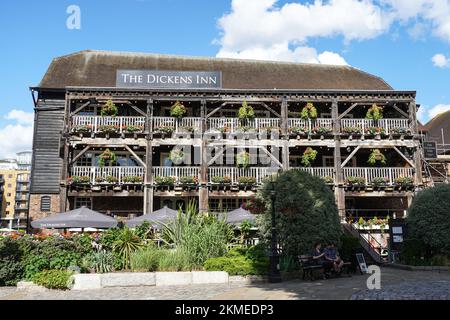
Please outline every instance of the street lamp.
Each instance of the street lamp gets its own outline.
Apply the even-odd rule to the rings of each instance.
[[[270,266],[269,275],[269,282],[273,283],[277,283],[282,281],[280,272],[279,267],[279,257],[277,247],[277,233],[276,228],[275,213],[276,187],[273,175],[271,175],[270,180],[270,187],[271,209],[271,249],[269,257],[269,268]]]

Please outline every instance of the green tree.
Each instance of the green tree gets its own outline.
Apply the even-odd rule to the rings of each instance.
[[[276,192],[275,200],[276,216],[276,225],[279,243],[283,249],[283,255],[294,256],[311,252],[315,242],[321,242],[323,243],[331,241],[338,243],[342,232],[338,212],[333,193],[321,178],[313,176],[303,171],[295,170],[289,170],[280,174],[274,183]],[[271,224],[270,193],[271,188],[270,184],[266,181],[261,188],[259,195],[266,204],[266,211],[258,220],[259,228],[263,240],[270,242]]]
[[[431,249],[435,253],[445,250],[450,252],[450,209],[449,205],[450,195],[450,185],[444,184],[418,192],[408,211],[407,221],[409,230],[409,237],[417,239],[421,241]]]

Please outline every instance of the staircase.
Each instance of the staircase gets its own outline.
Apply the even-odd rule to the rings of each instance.
[[[353,227],[353,225],[348,223],[343,223],[342,225],[345,232],[353,237],[358,238],[361,245],[365,251],[365,256],[366,260],[370,265],[370,259],[376,264],[382,264],[388,261],[387,259],[381,255],[381,250],[385,249],[370,233],[366,234],[368,236],[367,240],[360,231]],[[371,241],[376,242],[377,246],[372,245]]]
[[[450,161],[440,161],[436,160],[430,161],[423,160],[423,164],[422,169],[424,180],[425,185],[431,187],[441,183],[448,183],[450,180],[449,174],[448,167]]]

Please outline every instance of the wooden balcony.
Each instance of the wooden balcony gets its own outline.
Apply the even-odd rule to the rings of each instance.
[[[171,131],[176,133],[197,132],[201,130],[202,119],[198,117],[185,117],[178,119],[174,117],[153,117],[153,133],[161,131],[169,132]]]
[[[323,178],[331,178],[334,182],[335,176],[335,174],[334,167],[292,167],[289,169],[292,169],[304,171],[314,176],[317,176]]]
[[[89,167],[75,166],[71,168],[71,177],[88,177],[89,181],[84,183],[99,184],[120,184],[131,183],[126,177],[139,177],[143,181],[145,171],[144,167],[135,166],[131,167]],[[140,182],[134,182],[137,183],[142,183]]]
[[[370,128],[381,128],[384,132],[385,135],[394,134],[401,132],[407,133],[410,129],[409,120],[407,119],[397,119],[391,118],[381,119],[376,121],[367,119],[350,119],[346,118],[341,120],[341,131],[344,132],[346,128],[351,128],[359,130],[359,134],[366,134]]]
[[[218,118],[208,118],[208,128],[211,130],[217,130],[228,133],[232,133],[251,130],[259,131],[262,129],[270,130],[268,129],[279,129],[281,121],[279,118],[256,118],[252,120],[248,121],[248,123],[244,124],[241,123],[240,119],[236,118],[229,118],[222,117]]]
[[[347,181],[349,177],[355,177],[364,178],[365,184],[371,184],[376,180],[385,179],[385,184],[390,185],[395,184],[396,179],[401,178],[407,177],[414,178],[414,168],[396,167],[382,167],[378,168],[368,167],[343,167],[343,178]]]
[[[128,116],[118,116],[114,117],[108,116],[72,116],[72,131],[76,133],[81,132],[92,132],[94,133],[105,132],[105,130],[112,130],[117,133],[144,132],[145,128],[146,118],[144,117]]]
[[[306,133],[313,133],[318,128],[322,128],[327,130],[332,133],[333,127],[333,119],[329,118],[318,118],[314,120],[308,119],[306,120],[298,118],[291,118],[289,119],[288,120],[288,126],[290,130],[295,129],[299,129],[299,128],[303,129]]]
[[[209,183],[213,184],[217,183],[215,177],[226,178],[227,183],[232,185],[241,184],[261,184],[264,179],[274,173],[274,168],[266,167],[251,167],[247,168],[225,167],[209,167],[208,169]]]
[[[200,177],[200,167],[196,166],[198,167],[153,167],[153,175],[155,178],[158,177],[173,177],[175,181],[174,180],[175,185],[181,182],[181,178],[186,178],[191,177],[199,181]]]

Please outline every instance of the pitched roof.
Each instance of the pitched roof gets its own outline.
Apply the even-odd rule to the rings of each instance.
[[[313,89],[372,90],[393,90],[383,79],[349,66],[344,66],[283,62],[246,60],[200,57],[195,57],[138,53],[116,52],[86,50],[55,58],[52,62],[39,85],[40,88],[58,89],[72,86],[89,87],[114,87],[116,79],[116,69],[123,69],[198,71],[222,71],[222,80],[223,88],[232,89]]]
[[[444,133],[444,140],[446,143],[450,142],[450,110],[437,115],[430,120],[428,122],[424,127],[426,132],[429,139],[438,141],[442,144],[442,128]]]

